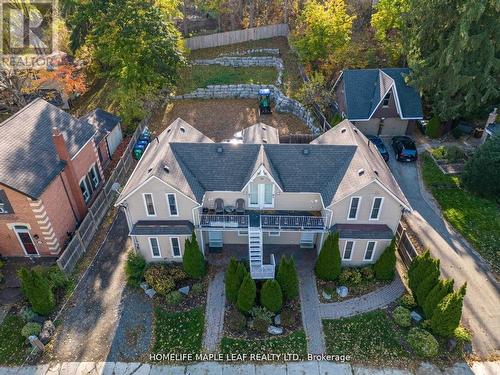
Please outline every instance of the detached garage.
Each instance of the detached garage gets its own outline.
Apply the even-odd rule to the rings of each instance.
[[[98,109],[96,109],[80,118],[80,120],[93,126],[96,131],[95,142],[98,154],[101,164],[104,166],[111,160],[113,155],[117,148],[123,140],[123,136],[121,128],[121,119],[118,117],[108,112]]]

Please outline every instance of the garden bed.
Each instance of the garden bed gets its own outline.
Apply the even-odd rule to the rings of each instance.
[[[479,197],[461,188],[460,175],[446,175],[442,172],[428,153],[423,153],[421,160],[421,167],[424,184],[428,188],[439,205],[445,218],[492,266],[496,272],[500,272],[500,264],[498,254],[500,246],[500,212],[497,204],[491,200]]]
[[[217,65],[193,65],[183,69],[177,87],[176,94],[180,95],[192,92],[198,88],[204,88],[210,85],[252,84],[275,84],[277,77],[277,72],[275,68],[271,67],[260,67],[256,66],[242,67],[233,67]]]
[[[9,365],[21,365],[32,346],[26,344],[26,339],[21,334],[21,330],[25,324],[25,322],[15,309],[11,309],[0,326],[0,366]]]
[[[356,298],[375,291],[380,288],[388,285],[392,281],[383,281],[375,279],[371,265],[363,268],[344,268],[338,280],[336,281],[327,281],[316,278],[316,282],[318,294],[321,303],[329,303],[350,300],[348,299]],[[343,298],[337,294],[336,289],[341,286],[348,286],[348,295]],[[332,297],[329,299],[325,298],[328,295]]]

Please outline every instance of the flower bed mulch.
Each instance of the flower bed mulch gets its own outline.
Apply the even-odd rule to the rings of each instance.
[[[328,300],[324,297],[322,292],[329,289],[335,291],[337,287],[343,285],[334,281],[327,281],[316,279],[317,288],[318,294],[319,299],[321,303],[328,303],[344,301],[362,296],[377,290],[390,284],[390,281],[381,281],[374,279],[369,281],[364,279],[360,284],[356,285],[346,285],[348,288],[348,295],[344,298],[339,297],[336,292],[332,294],[332,298]]]

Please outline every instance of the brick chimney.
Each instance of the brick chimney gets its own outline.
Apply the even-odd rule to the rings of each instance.
[[[52,133],[53,141],[59,158],[67,164],[61,175],[64,185],[64,187],[67,193],[72,206],[73,210],[79,221],[83,220],[88,210],[81,191],[79,184],[67,146],[63,136],[57,127],[52,127]]]

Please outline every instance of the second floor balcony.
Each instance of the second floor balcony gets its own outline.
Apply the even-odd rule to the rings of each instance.
[[[242,214],[220,214],[206,213],[200,214],[199,226],[202,228],[227,229],[245,229],[249,227],[259,227],[264,230],[296,231],[297,230],[325,230],[325,221],[320,211],[283,211],[279,210],[273,211],[268,210],[264,211],[253,211],[249,210]]]

